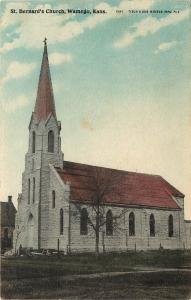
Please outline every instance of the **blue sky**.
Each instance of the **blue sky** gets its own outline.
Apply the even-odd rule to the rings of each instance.
[[[21,191],[21,175],[24,168],[24,156],[27,150],[28,140],[28,126],[34,106],[43,48],[43,38],[47,36],[51,72],[58,119],[62,122],[62,147],[66,160],[161,175],[185,194],[185,212],[187,218],[191,218],[191,190],[190,186],[191,176],[191,145],[190,136],[191,132],[190,73],[191,68],[190,63],[189,1],[127,0],[123,1],[64,1],[50,2],[44,1],[18,2],[1,2],[2,19],[1,64],[1,129],[2,133],[1,152],[1,200],[6,200],[8,194],[12,194],[16,203],[17,194]],[[93,14],[11,14],[9,9],[28,9],[91,9],[105,9],[107,13],[103,15]],[[163,13],[131,13],[130,10],[155,10],[163,10]],[[122,10],[124,13],[117,14],[115,10]],[[164,10],[172,11],[165,14]]]

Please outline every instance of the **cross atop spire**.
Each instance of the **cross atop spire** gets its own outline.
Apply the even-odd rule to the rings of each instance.
[[[42,119],[46,120],[50,114],[51,114],[56,117],[56,113],[54,99],[53,91],[50,72],[49,65],[48,57],[47,44],[47,40],[46,36],[43,42],[44,42],[44,49],[42,61],[40,74],[39,79],[37,95],[34,112],[37,119],[37,120],[41,120]]]
[[[47,45],[47,39],[46,36],[43,42],[44,42],[44,45]]]

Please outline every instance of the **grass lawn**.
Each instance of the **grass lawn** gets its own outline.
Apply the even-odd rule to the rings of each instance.
[[[35,257],[27,258],[23,257],[2,259],[2,287],[1,296],[5,299],[104,299],[187,299],[191,298],[191,273],[180,269],[191,269],[191,252],[167,251],[157,252],[146,252],[134,253],[112,254],[102,255],[98,257],[86,254],[66,256],[58,258],[56,257]],[[125,274],[109,277],[93,277],[87,276],[84,278],[75,278],[69,275],[80,274],[87,274],[105,272],[118,272],[136,270],[137,267],[141,269],[148,268],[179,268],[179,270],[172,272],[162,271],[155,273],[137,273]]]

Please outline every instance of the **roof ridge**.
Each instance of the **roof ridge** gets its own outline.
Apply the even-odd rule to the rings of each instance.
[[[139,174],[149,176],[161,177],[160,175],[156,174],[145,173],[132,171],[128,171],[121,169],[115,169],[113,168],[100,166],[87,164],[77,162],[67,161],[63,161],[63,163],[65,162],[71,164],[75,164],[83,166],[91,167],[100,168],[108,170],[119,171],[124,173],[135,174]],[[68,168],[70,168],[69,166]]]

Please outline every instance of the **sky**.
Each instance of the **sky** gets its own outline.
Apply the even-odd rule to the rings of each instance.
[[[28,145],[28,127],[35,102],[43,48],[43,39],[47,37],[50,66],[58,120],[62,122],[62,149],[66,160],[138,172],[160,175],[185,194],[185,219],[191,219],[191,112],[190,85],[191,75],[190,44],[190,0],[160,0],[66,1],[20,1],[13,2],[7,1],[1,2],[1,36],[0,51],[1,59],[0,82],[1,86],[0,109],[1,146],[0,157],[0,201],[6,201],[8,195],[13,195],[13,201],[17,207],[17,196],[21,191],[22,172],[24,171],[24,159]],[[87,9],[90,14],[68,13],[67,9]],[[25,10],[38,9],[40,13],[19,13],[19,9]],[[61,10],[66,13],[46,13],[46,9]],[[106,14],[95,14],[92,9],[105,10]],[[10,12],[15,9],[16,13]]]

